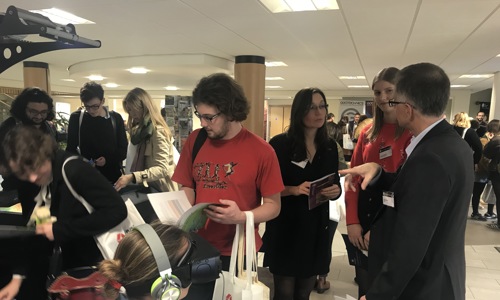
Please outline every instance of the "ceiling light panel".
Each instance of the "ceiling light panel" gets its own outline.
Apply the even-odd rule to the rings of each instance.
[[[329,10],[339,10],[338,4],[336,0],[259,0],[267,9],[273,13],[295,12],[306,11]]]
[[[284,80],[284,78],[280,77],[265,77],[265,80],[271,81],[274,80]]]
[[[285,63],[280,61],[271,61],[269,62],[265,62],[266,67],[276,67],[289,66]]]
[[[91,75],[84,78],[87,78],[92,81],[101,81],[105,79],[106,78],[100,75]]]
[[[133,74],[145,74],[149,72],[150,70],[147,69],[143,67],[133,67],[129,69],[126,70]]]
[[[365,76],[339,76],[339,79],[344,80],[354,80],[359,79],[364,80],[366,79]]]
[[[464,74],[466,75],[462,75],[458,78],[478,79],[491,78],[495,74]]]

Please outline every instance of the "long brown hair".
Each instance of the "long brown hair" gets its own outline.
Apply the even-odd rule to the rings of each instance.
[[[382,110],[374,102],[374,106],[373,121],[372,126],[368,129],[366,135],[369,141],[372,142],[376,139],[380,132],[384,123],[384,114]],[[389,67],[381,70],[374,78],[372,84],[372,91],[376,83],[380,81],[385,81],[390,83],[395,86],[397,74],[399,73],[399,69],[393,67]],[[396,141],[403,133],[405,129],[401,127],[397,124],[395,136]]]

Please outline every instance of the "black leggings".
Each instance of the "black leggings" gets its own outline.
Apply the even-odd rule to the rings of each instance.
[[[307,278],[301,278],[286,276],[277,275],[273,275],[274,281],[274,296],[273,300],[308,300],[313,289],[316,281],[316,276],[312,276]]]

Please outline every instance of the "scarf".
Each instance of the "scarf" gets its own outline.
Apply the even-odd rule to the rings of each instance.
[[[130,168],[130,172],[143,171],[145,168],[145,147],[146,149],[145,141],[149,139],[152,135],[153,131],[153,126],[152,122],[150,118],[145,118],[142,123],[137,126],[131,136],[131,143],[138,148],[137,149],[133,160]]]
[[[139,143],[143,143],[143,142],[151,137],[154,129],[154,127],[150,118],[151,117],[145,117],[142,122],[135,127],[131,135],[131,143],[134,145],[138,145]]]

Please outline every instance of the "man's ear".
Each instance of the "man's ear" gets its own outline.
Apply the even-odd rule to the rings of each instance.
[[[103,97],[102,102],[103,106],[105,102],[105,97]]]

